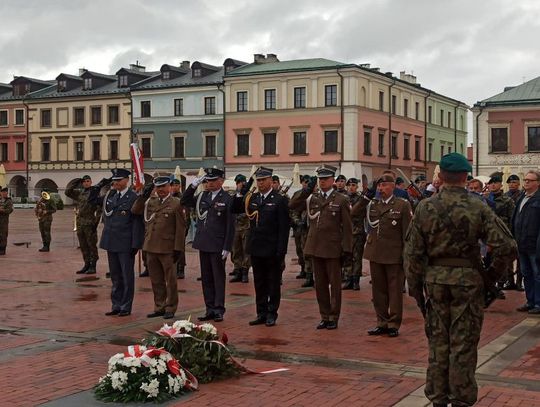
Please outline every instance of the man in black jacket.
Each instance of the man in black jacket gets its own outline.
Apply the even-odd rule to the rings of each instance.
[[[540,192],[539,188],[540,176],[540,171],[531,170],[525,175],[523,187],[524,193],[517,202],[512,220],[513,232],[518,246],[520,269],[523,276],[527,303],[517,309],[519,312],[527,312],[531,314],[540,314],[540,268],[539,264],[540,260]]]

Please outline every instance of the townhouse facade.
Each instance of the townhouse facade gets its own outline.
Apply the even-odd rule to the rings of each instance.
[[[473,151],[474,171],[475,175],[489,175],[496,171],[504,171],[506,166],[510,173],[518,174],[523,180],[523,175],[529,170],[540,168],[540,76],[518,86],[506,87],[503,92],[478,102],[473,107],[473,123],[474,127],[473,140]]]

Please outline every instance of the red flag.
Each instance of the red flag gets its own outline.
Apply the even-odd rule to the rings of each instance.
[[[134,184],[135,190],[138,191],[143,187],[145,183],[144,174],[144,164],[142,152],[138,147],[137,143],[132,143],[130,146],[132,160],[133,162]]]

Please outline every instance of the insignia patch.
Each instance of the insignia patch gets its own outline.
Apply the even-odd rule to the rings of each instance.
[[[394,220],[390,223],[394,226],[396,226],[397,225],[397,221],[395,220]]]

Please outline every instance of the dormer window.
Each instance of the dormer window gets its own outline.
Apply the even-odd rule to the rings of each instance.
[[[92,78],[85,78],[84,81],[84,90],[91,90],[92,88]]]
[[[13,90],[14,94],[14,96],[21,96],[25,95],[30,92],[30,84],[28,83],[24,84],[21,84],[14,86]]]
[[[162,74],[162,78],[165,80],[169,80],[170,78],[170,71],[164,71]]]
[[[118,86],[120,87],[124,87],[128,86],[128,76],[126,75],[120,75],[118,78]]]
[[[65,80],[59,80],[58,83],[58,92],[62,92],[66,90],[67,86],[67,81]]]
[[[234,68],[234,66],[232,65],[227,65],[229,66],[225,66],[225,72],[227,73],[233,70]]]
[[[202,72],[201,68],[196,68],[194,69],[193,70],[193,75],[194,79],[196,77],[201,77],[202,73]]]

